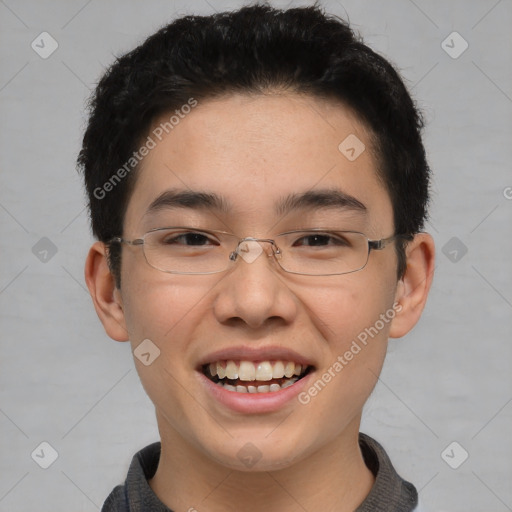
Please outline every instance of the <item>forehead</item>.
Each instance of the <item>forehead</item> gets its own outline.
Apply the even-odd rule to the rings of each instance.
[[[138,226],[153,214],[161,213],[166,208],[153,208],[155,201],[167,191],[188,193],[190,199],[199,192],[219,199],[208,205],[203,200],[202,209],[215,208],[224,215],[230,215],[255,227],[258,223],[270,225],[295,201],[295,209],[314,207],[314,201],[300,201],[300,197],[333,190],[354,206],[358,202],[363,208],[353,207],[351,211],[392,220],[392,209],[386,190],[379,178],[370,136],[365,127],[350,110],[339,103],[296,94],[280,94],[256,95],[235,94],[201,102],[186,115],[176,116],[169,122],[173,113],[162,115],[154,124],[149,134],[155,144],[138,168],[134,190],[128,206],[125,225]],[[202,203],[193,200],[188,206],[193,209]],[[184,199],[181,206],[188,208]]]

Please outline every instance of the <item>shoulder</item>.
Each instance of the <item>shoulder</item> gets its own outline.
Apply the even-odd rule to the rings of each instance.
[[[128,502],[127,504],[125,489],[123,485],[119,485],[114,488],[105,501],[102,507],[101,512],[129,512]]]
[[[150,487],[148,482],[156,472],[160,456],[161,446],[160,442],[156,442],[142,449],[133,456],[124,484],[115,487],[104,502],[101,512],[135,512],[147,510],[167,512],[170,510],[162,504]]]
[[[359,442],[364,461],[367,466],[372,472],[375,478],[374,484],[368,495],[362,504],[358,507],[357,512],[371,512],[377,510],[384,512],[420,512],[418,505],[418,494],[414,485],[400,477],[393,466],[384,448],[370,436],[360,433],[359,438]]]

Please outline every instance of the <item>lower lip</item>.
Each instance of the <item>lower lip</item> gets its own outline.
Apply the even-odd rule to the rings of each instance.
[[[255,393],[230,391],[221,386],[216,384],[206,377],[202,372],[198,371],[201,383],[209,393],[219,402],[225,406],[235,411],[246,414],[265,413],[277,411],[295,398],[305,388],[315,372],[311,372],[301,379],[297,381],[292,385],[275,392]]]

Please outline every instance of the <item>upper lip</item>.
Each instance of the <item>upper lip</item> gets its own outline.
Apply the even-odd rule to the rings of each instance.
[[[246,361],[270,361],[274,360],[291,361],[306,366],[314,366],[312,360],[302,355],[291,349],[273,346],[262,347],[242,346],[236,346],[218,350],[208,354],[201,358],[198,364],[199,368],[207,364],[223,360]]]

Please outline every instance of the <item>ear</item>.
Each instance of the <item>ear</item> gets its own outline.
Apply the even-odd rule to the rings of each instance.
[[[115,287],[115,280],[108,266],[106,245],[101,242],[96,242],[91,247],[88,254],[85,265],[85,279],[96,311],[101,321],[108,336],[117,341],[128,341],[129,337],[126,325],[120,290]]]
[[[435,245],[432,237],[426,233],[418,233],[406,247],[406,271],[398,283],[394,301],[399,305],[396,309],[397,313],[392,321],[389,333],[389,337],[396,338],[404,336],[415,326],[419,319],[426,303],[433,277],[435,258]]]

